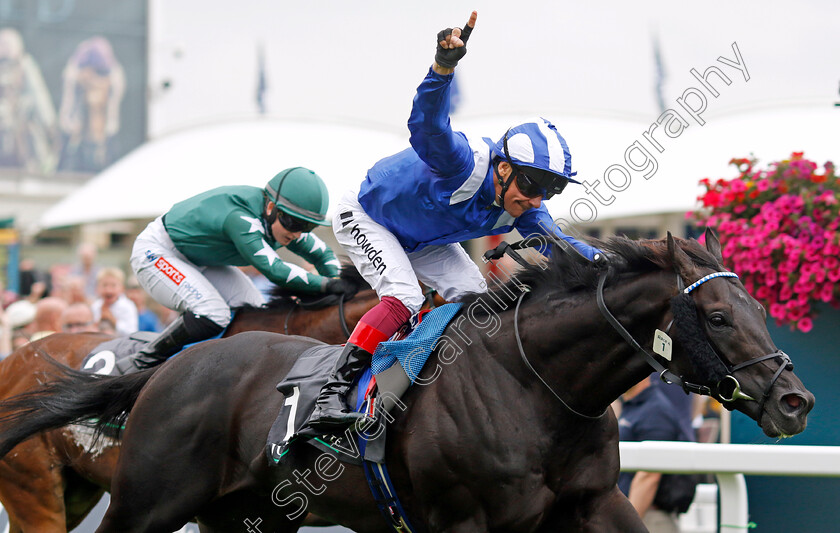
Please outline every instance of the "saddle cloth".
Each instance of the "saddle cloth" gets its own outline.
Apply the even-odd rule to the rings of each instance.
[[[157,336],[157,333],[138,331],[126,337],[121,337],[109,340],[97,345],[95,349],[88,354],[83,361],[80,369],[88,372],[106,375],[120,375],[116,369],[116,362],[138,351]]]
[[[380,343],[373,355],[371,368],[364,371],[348,394],[348,403],[355,404],[356,412],[366,412],[372,419],[362,428],[347,428],[331,433],[316,432],[306,426],[321,388],[327,380],[343,347],[328,345],[313,347],[301,354],[286,377],[276,386],[285,397],[283,407],[269,432],[266,453],[270,464],[278,464],[289,450],[292,443],[299,439],[306,439],[311,445],[336,454],[338,458],[348,463],[361,464],[363,460],[380,462],[384,460],[385,437],[388,414],[399,403],[399,398],[415,380],[446,327],[460,308],[460,304],[446,304],[426,313],[422,320],[404,339]]]

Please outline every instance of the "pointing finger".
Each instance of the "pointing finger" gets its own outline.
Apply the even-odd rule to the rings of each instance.
[[[477,11],[473,11],[468,21],[463,30],[459,32],[459,36],[461,41],[465,44],[468,40],[475,26],[477,18]]]

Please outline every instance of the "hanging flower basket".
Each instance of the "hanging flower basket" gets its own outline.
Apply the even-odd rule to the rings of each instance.
[[[766,307],[778,325],[787,324],[804,332],[812,330],[815,315],[812,304],[822,301],[840,309],[840,221],[839,210],[840,184],[833,163],[827,162],[819,173],[817,164],[804,158],[802,152],[794,152],[790,159],[772,163],[764,170],[757,168],[755,159],[734,159],[729,162],[738,168],[740,175],[734,179],[700,180],[706,191],[698,199],[700,205],[686,216],[702,227],[711,227],[719,233],[725,266],[738,273],[747,290]]]

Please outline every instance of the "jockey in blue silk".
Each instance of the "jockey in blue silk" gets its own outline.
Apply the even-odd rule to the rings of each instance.
[[[418,280],[439,292],[447,301],[456,301],[465,293],[487,291],[482,273],[458,243],[470,239],[517,230],[525,237],[537,234],[567,241],[591,261],[598,250],[563,233],[553,221],[542,201],[562,192],[569,182],[574,182],[570,149],[553,124],[542,118],[512,126],[496,143],[487,138],[473,139],[452,130],[449,120],[450,90],[457,62],[466,52],[466,44],[478,16],[474,11],[464,29],[446,29],[438,33],[435,61],[417,90],[408,123],[411,147],[376,163],[368,172],[359,189],[350,190],[339,203],[332,224],[338,241],[359,271],[380,296],[380,303],[364,315],[354,330],[316,404],[309,425],[316,429],[329,429],[351,424],[363,415],[349,411],[343,398],[358,373],[367,366],[378,343],[390,337],[424,303]]]
[[[311,232],[318,226],[328,225],[325,216],[329,202],[326,186],[317,174],[308,169],[297,167],[284,170],[271,179],[265,188],[246,186],[229,186],[212,189],[176,204],[164,215],[151,222],[135,241],[130,262],[140,285],[160,304],[182,313],[159,336],[137,353],[117,363],[122,374],[134,367],[142,369],[160,364],[187,344],[206,339],[220,333],[230,322],[231,308],[247,305],[258,307],[264,304],[263,296],[253,283],[237,266],[251,265],[275,284],[303,294],[351,294],[355,289],[338,277],[340,265],[335,255],[323,241]],[[315,266],[318,274],[312,273],[295,264],[283,261],[275,252],[283,246]]]

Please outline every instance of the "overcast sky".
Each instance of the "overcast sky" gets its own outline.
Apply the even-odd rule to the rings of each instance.
[[[261,0],[180,0],[172,2],[151,1],[150,82],[152,87],[151,136],[207,121],[256,114],[257,47],[264,46],[268,114],[275,116],[337,120],[404,131],[413,93],[433,59],[435,33],[446,26],[463,25],[473,8],[479,11],[477,26],[457,76],[463,99],[457,117],[473,117],[503,113],[544,115],[561,124],[563,116],[594,114],[650,122],[658,116],[654,43],[658,39],[664,72],[662,95],[666,109],[687,89],[700,84],[689,72],[716,65],[733,80],[729,87],[712,77],[721,96],[708,103],[707,116],[793,101],[823,103],[827,109],[840,99],[840,41],[837,37],[840,2],[729,2],[620,1],[592,2],[550,0],[498,1],[428,0],[413,2],[382,0],[288,2]],[[719,56],[735,61],[732,45],[736,42],[750,78],[718,61]]]

